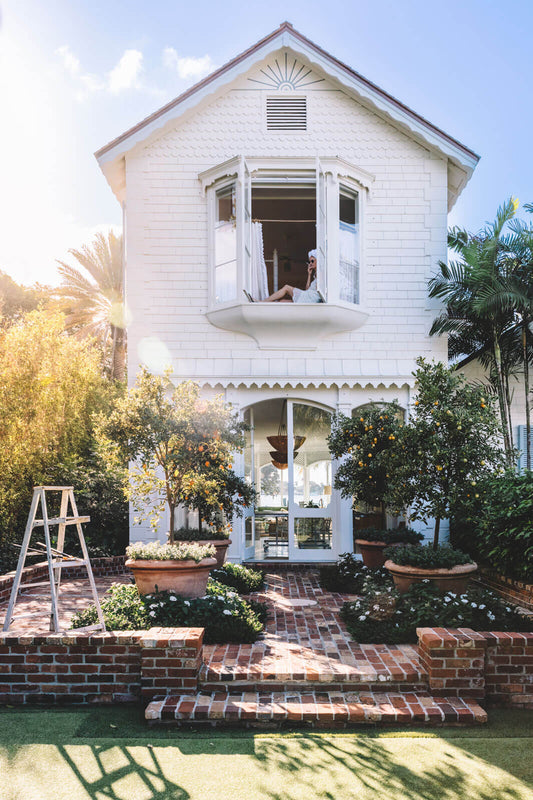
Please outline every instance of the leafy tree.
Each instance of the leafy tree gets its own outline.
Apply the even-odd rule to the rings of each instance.
[[[37,284],[31,288],[17,283],[7,274],[0,270],[0,324],[5,327],[20,319],[27,312],[37,309],[40,304],[48,303],[50,299],[50,294],[51,290],[48,287]]]
[[[333,418],[332,431],[328,439],[329,448],[334,458],[344,458],[336,473],[334,484],[341,492],[342,496],[353,498],[354,505],[365,503],[371,506],[379,506],[381,510],[382,526],[385,530],[387,507],[401,509],[404,504],[401,495],[402,484],[398,482],[396,465],[400,460],[403,423],[403,411],[396,401],[391,403],[373,404],[366,407],[351,418],[339,413]]]
[[[513,360],[507,345],[514,323],[513,313],[505,303],[489,302],[498,294],[501,279],[507,277],[510,267],[505,226],[513,218],[519,202],[512,198],[498,209],[495,221],[478,234],[473,235],[459,229],[449,231],[448,246],[459,255],[459,260],[439,263],[440,273],[429,281],[429,295],[444,300],[447,309],[434,322],[430,331],[430,335],[447,333],[452,335],[452,353],[462,349],[464,355],[483,354],[487,356],[497,394],[507,460],[510,465],[514,459],[512,428],[509,411],[510,401],[508,388],[509,374]]]
[[[59,270],[63,282],[57,294],[63,299],[67,317],[67,331],[95,337],[105,352],[109,352],[109,371],[112,378],[123,381],[125,374],[126,336],[125,331],[126,324],[124,298],[124,277],[122,236],[117,236],[110,230],[107,235],[97,233],[91,245],[84,245],[80,250],[74,249],[68,250],[82,268],[81,270],[59,260]]]
[[[417,382],[418,392],[411,418],[402,431],[397,467],[397,478],[403,485],[403,495],[410,507],[410,519],[427,521],[430,517],[435,518],[434,547],[438,546],[440,521],[451,516],[454,509],[465,496],[479,493],[476,487],[481,477],[500,469],[502,465],[502,453],[499,440],[500,426],[484,387],[470,385],[462,375],[440,363],[430,363],[419,357],[417,361],[418,369],[414,372]]]
[[[94,453],[96,446],[92,419],[95,412],[109,411],[118,390],[101,376],[99,351],[89,342],[77,340],[65,333],[63,315],[34,310],[8,328],[0,330],[0,407],[2,411],[0,431],[0,558],[7,569],[13,561],[8,556],[8,542],[21,539],[29,510],[33,485],[55,484],[58,479],[78,489],[82,481],[87,488],[87,497],[98,495],[102,503],[106,497],[109,507],[107,514],[114,514],[116,535],[126,504],[120,490],[121,482],[105,470],[105,466]],[[96,527],[94,519],[87,528],[88,538],[94,534]],[[105,545],[106,530],[99,530],[99,541]],[[86,470],[95,472],[92,484]],[[80,510],[86,507],[78,495]]]
[[[110,416],[100,418],[99,431],[109,458],[136,462],[130,470],[128,493],[142,519],[150,517],[152,526],[156,528],[166,502],[170,517],[170,542],[174,542],[175,514],[178,504],[198,511],[200,530],[204,521],[211,526],[220,527],[224,516],[229,518],[253,502],[255,494],[247,482],[232,470],[234,453],[243,449],[245,424],[220,399],[202,400],[198,385],[186,381],[174,387],[167,372],[164,376],[154,376],[144,368],[137,377],[136,385],[132,387]]]

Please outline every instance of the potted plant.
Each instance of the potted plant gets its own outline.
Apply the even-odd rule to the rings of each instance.
[[[400,496],[395,466],[398,459],[398,444],[404,425],[403,418],[404,412],[396,401],[390,403],[370,404],[363,409],[357,410],[351,418],[339,413],[333,417],[331,435],[327,438],[330,451],[335,458],[342,460],[336,472],[334,486],[341,491],[342,496],[352,499],[354,509],[361,505],[380,508],[381,530],[387,529],[387,507],[399,512],[404,505]]]
[[[99,419],[98,430],[104,452],[109,460],[124,463],[131,462],[125,491],[137,514],[135,521],[139,523],[148,519],[156,534],[162,513],[167,507],[169,520],[168,545],[174,545],[177,540],[175,529],[176,511],[179,505],[198,514],[198,531],[208,530],[210,534],[201,540],[224,539],[227,550],[229,529],[224,520],[241,515],[244,508],[254,502],[255,493],[251,486],[232,470],[234,454],[244,447],[244,431],[247,427],[220,398],[205,400],[201,398],[199,386],[189,381],[174,386],[167,371],[163,376],[154,376],[144,368],[137,377],[136,383],[117,404],[111,415]]]
[[[395,529],[382,530],[374,528],[363,529],[358,531],[355,541],[361,554],[365,566],[372,568],[378,568],[383,566],[386,559],[384,554],[385,548],[400,546],[403,544],[417,544],[423,539],[423,535],[405,527],[400,527]]]
[[[435,523],[433,541],[434,556],[430,548],[413,546],[389,552],[385,566],[393,575],[412,571],[413,581],[430,577],[422,571],[429,569],[456,571],[469,576],[478,568],[474,561],[463,553],[447,548],[443,550],[439,547],[440,521],[453,515],[453,510],[465,495],[476,494],[479,477],[502,469],[503,455],[498,441],[499,423],[484,388],[467,384],[464,376],[440,363],[430,363],[418,358],[418,368],[414,374],[417,381],[418,391],[410,421],[404,428],[400,440],[396,472],[402,496],[410,507],[410,518],[426,522],[433,517]]]
[[[452,592],[460,594],[466,590],[470,577],[477,569],[477,564],[466,554],[449,546],[441,545],[436,548],[430,545],[423,546],[417,545],[406,545],[395,548],[386,548],[385,553],[387,559],[384,565],[392,575],[395,585],[400,593],[405,593],[413,583],[429,580],[436,585],[440,593]]]
[[[204,595],[210,570],[216,566],[215,551],[211,545],[200,545],[195,543],[174,545],[168,544],[162,545],[158,542],[143,543],[137,542],[127,547],[126,552],[127,557],[126,566],[133,572],[138,591],[143,594],[166,590],[172,590],[185,597],[199,597]]]
[[[174,533],[174,540],[177,542],[194,542],[201,545],[211,545],[215,548],[216,567],[219,568],[223,566],[228,548],[231,543],[229,536],[229,531],[212,527],[208,529],[188,528],[182,528]]]

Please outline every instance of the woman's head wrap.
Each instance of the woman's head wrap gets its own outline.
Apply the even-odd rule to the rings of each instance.
[[[308,252],[308,257],[309,259],[313,257],[317,260],[318,260],[318,251],[317,249],[313,249]]]

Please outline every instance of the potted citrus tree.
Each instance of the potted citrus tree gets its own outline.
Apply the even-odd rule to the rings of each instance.
[[[365,528],[356,532],[355,542],[367,567],[382,567],[385,560],[383,553],[386,547],[394,543],[418,542],[422,537],[406,528],[387,529],[387,508],[399,511],[405,505],[400,492],[402,484],[398,482],[396,465],[400,460],[400,449],[399,444],[404,426],[402,408],[394,401],[390,403],[370,404],[349,417],[339,413],[334,417],[331,434],[328,441],[331,454],[342,461],[337,470],[334,484],[341,492],[342,496],[351,498],[354,506],[366,505],[380,508],[381,528]]]
[[[223,560],[229,541],[229,527],[225,520],[240,515],[245,507],[254,501],[255,494],[250,485],[232,470],[234,453],[243,449],[245,425],[220,398],[208,400],[201,398],[198,385],[188,381],[175,386],[167,373],[156,377],[143,368],[136,383],[118,403],[112,414],[105,418],[100,418],[98,427],[104,451],[109,459],[131,462],[125,493],[136,511],[136,523],[149,519],[155,535],[164,510],[168,510],[169,528],[166,541],[172,549],[182,538],[183,552],[191,552],[191,546],[210,545],[210,556],[215,552],[216,543],[223,544],[218,560]],[[190,533],[175,530],[176,511],[179,505],[197,513],[198,528]],[[129,560],[175,561],[176,550],[168,551],[162,549],[158,558]],[[199,566],[202,560],[191,559]]]
[[[465,586],[465,577],[474,573],[478,566],[470,557],[459,551],[439,545],[440,521],[449,517],[463,496],[476,495],[479,477],[502,469],[503,455],[499,438],[499,424],[485,387],[468,384],[461,374],[441,363],[431,363],[418,358],[418,369],[413,373],[417,381],[418,392],[410,421],[402,431],[396,468],[396,475],[401,495],[410,507],[410,519],[426,521],[434,519],[433,547],[412,546],[387,551],[388,559],[385,563],[401,592],[407,589],[406,577],[412,582],[428,579],[438,583],[443,591],[461,591]],[[452,578],[455,571],[459,580],[455,589],[444,578]]]

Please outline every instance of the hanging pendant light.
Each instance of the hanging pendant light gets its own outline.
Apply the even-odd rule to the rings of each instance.
[[[286,417],[287,401],[284,400],[282,407],[280,423],[278,429],[278,434],[266,437],[268,442],[275,449],[269,452],[272,460],[272,464],[278,469],[282,470],[287,468],[288,464],[288,438],[286,425],[285,421]],[[293,438],[293,453],[294,459],[297,455],[298,451],[306,440],[306,436],[299,436],[295,435]]]

